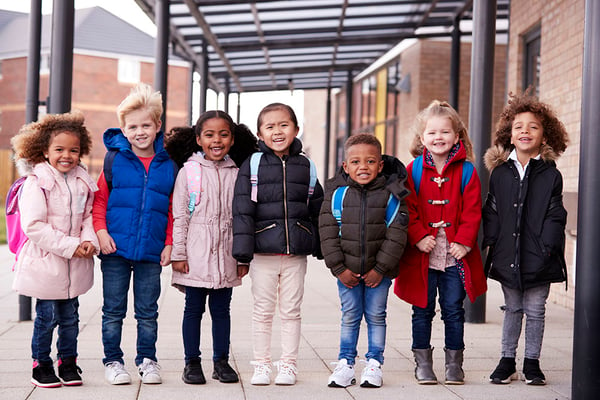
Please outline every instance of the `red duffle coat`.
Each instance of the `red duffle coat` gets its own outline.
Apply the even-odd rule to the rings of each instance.
[[[465,187],[461,191],[462,170],[463,162],[466,158],[466,152],[462,143],[457,152],[444,166],[442,174],[438,174],[436,168],[423,161],[422,173],[418,195],[416,191],[412,173],[413,161],[408,166],[407,188],[412,192],[406,199],[409,211],[408,241],[400,265],[400,272],[395,281],[394,292],[397,296],[411,304],[424,308],[427,304],[429,254],[418,250],[415,244],[428,235],[436,236],[440,228],[429,225],[442,221],[446,223],[445,230],[449,243],[456,242],[472,248],[463,259],[464,267],[465,290],[471,302],[487,290],[481,256],[477,243],[477,237],[481,219],[481,185],[475,169]],[[432,204],[431,200],[447,200],[446,204]]]

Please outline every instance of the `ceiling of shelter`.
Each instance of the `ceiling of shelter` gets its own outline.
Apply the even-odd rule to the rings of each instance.
[[[461,33],[471,35],[472,1],[432,0],[291,0],[284,1],[262,0],[169,0],[171,42],[178,55],[195,62],[197,71],[202,64],[203,41],[207,46],[210,87],[219,91],[246,92],[269,90],[332,88],[345,86],[350,72],[354,77],[405,39],[444,36],[450,36],[456,18],[461,17]],[[497,20],[508,20],[509,0],[497,0]],[[139,6],[153,19],[156,0],[136,0]]]

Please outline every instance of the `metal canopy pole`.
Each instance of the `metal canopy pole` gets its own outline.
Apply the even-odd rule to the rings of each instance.
[[[327,87],[326,113],[325,130],[325,147],[324,170],[324,180],[323,182],[329,178],[330,151],[331,131],[331,87]]]
[[[469,126],[470,137],[473,142],[473,147],[476,157],[475,166],[481,180],[482,198],[487,197],[489,176],[483,162],[483,155],[490,146],[490,132],[492,124],[492,100],[494,69],[495,28],[496,14],[496,0],[475,0],[473,7],[473,38],[471,64],[470,97]],[[485,323],[485,313],[486,297],[484,293],[473,303],[465,299],[465,321],[473,323]]]
[[[352,133],[352,121],[351,117],[352,113],[352,108],[353,86],[353,75],[351,70],[348,70],[347,80],[346,85],[346,138],[350,137]]]
[[[229,76],[226,76],[225,78],[225,82],[224,101],[224,111],[227,113],[229,113],[229,105],[230,85],[230,81]]]
[[[600,328],[600,271],[596,266],[598,242],[600,238],[600,210],[596,204],[600,195],[600,177],[598,173],[600,161],[596,153],[600,147],[600,136],[596,133],[600,122],[600,114],[597,109],[600,102],[600,2],[593,0],[585,0],[584,50],[583,54],[582,101],[580,147],[579,188],[576,263],[576,282],[574,315],[572,389],[572,400],[580,400],[596,398],[600,389],[600,364],[598,360],[600,353],[600,343],[596,336]]]
[[[202,63],[201,70],[200,93],[200,114],[204,113],[207,109],[207,99],[208,83],[209,79],[208,75],[209,71],[208,64],[209,60],[207,47],[208,47],[207,41],[205,38],[202,43]]]
[[[460,58],[461,42],[460,19],[458,15],[454,20],[451,47],[451,56],[449,88],[449,104],[458,112],[459,110],[459,97],[460,75]]]
[[[40,76],[39,74],[40,62],[41,40],[41,29],[42,13],[41,0],[31,0],[29,23],[29,47],[27,65],[26,104],[26,123],[36,121],[38,117]],[[19,321],[30,321],[32,314],[31,308],[32,304],[31,297],[20,295],[18,296],[19,314]],[[15,177],[14,174],[14,165],[13,168],[13,181]]]
[[[70,111],[71,105],[73,65],[74,9],[74,0],[65,0],[53,2],[52,26],[51,49],[51,65],[50,72],[48,112],[52,114],[64,113]]]
[[[169,18],[169,0],[156,0],[155,7],[155,22],[157,29],[157,36],[155,44],[155,60],[154,88],[160,92],[162,96],[163,112],[161,117],[162,125],[162,129],[166,130],[167,98],[168,64]]]

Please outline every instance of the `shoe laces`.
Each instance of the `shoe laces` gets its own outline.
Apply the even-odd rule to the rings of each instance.
[[[365,369],[364,367],[363,373],[367,372],[368,373],[374,373],[378,374],[381,369],[381,365],[377,360],[373,359],[369,359],[368,361],[364,360],[360,360],[361,364],[365,364]]]
[[[114,371],[117,375],[119,374],[126,373],[126,371],[123,364],[117,361],[113,361],[106,364],[105,366],[108,367]]]
[[[140,366],[140,371],[146,374],[149,373],[158,373],[160,369],[160,367],[156,361],[149,359],[144,359],[143,363]]]
[[[278,369],[278,373],[292,376],[296,376],[297,370],[296,366],[292,363],[290,363],[282,361],[279,361],[275,363],[275,364]]]
[[[329,363],[332,365],[336,365],[335,370],[334,368],[334,373],[336,373],[346,369],[353,369],[353,365],[348,364],[346,360],[342,361],[341,360],[339,361]]]
[[[252,361],[249,363],[255,367],[255,374],[261,374],[269,375],[271,372],[271,368],[270,363],[254,361]]]

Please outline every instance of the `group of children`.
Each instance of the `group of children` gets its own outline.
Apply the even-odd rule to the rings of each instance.
[[[395,278],[394,294],[412,305],[412,349],[416,362],[415,374],[418,384],[436,384],[431,333],[437,296],[445,329],[445,384],[463,384],[464,318],[463,301],[467,295],[471,301],[486,291],[486,275],[500,282],[506,299],[501,358],[489,381],[508,384],[516,375],[516,350],[523,318],[526,314],[524,372],[527,384],[542,385],[546,379],[539,366],[544,326],[544,311],[550,283],[567,280],[564,253],[566,212],[562,204],[562,178],[553,161],[567,148],[567,132],[552,110],[527,93],[511,97],[498,123],[494,145],[485,155],[486,166],[492,171],[487,199],[482,208],[481,187],[468,134],[456,111],[445,102],[434,101],[416,117],[411,153],[416,157],[406,168],[396,157],[383,155],[380,142],[371,134],[354,134],[345,143],[343,165],[322,189],[313,162],[302,151],[297,118],[290,106],[275,102],[258,113],[257,139],[246,126],[237,124],[223,111],[209,111],[201,115],[194,127],[176,127],[164,135],[161,129],[162,102],[160,93],[141,83],[116,108],[120,126],[103,133],[107,151],[98,183],[93,183],[80,159],[91,151],[91,136],[80,113],[49,115],[24,126],[11,141],[21,173],[28,176],[19,199],[23,231],[29,238],[17,259],[14,287],[19,293],[36,298],[36,315],[31,343],[33,363],[32,383],[41,387],[83,384],[77,363],[78,297],[93,285],[93,255],[100,256],[103,293],[102,337],[106,380],[113,385],[131,383],[121,348],[122,326],[127,310],[128,290],[132,280],[137,339],[135,363],[143,384],[162,383],[156,355],[158,304],[161,268],[172,264],[172,285],[185,294],[182,330],[185,363],[181,380],[189,384],[207,383],[201,366],[200,327],[207,301],[212,320],[213,378],[227,384],[240,379],[229,363],[232,290],[249,274],[252,294],[253,385],[270,385],[273,365],[277,368],[274,384],[295,385],[301,328],[301,311],[308,254],[322,259],[336,278],[342,313],[338,361],[328,380],[329,387],[346,387],[357,382],[354,374],[360,325],[364,315],[368,330],[368,347],[360,380],[362,387],[381,387],[386,335],[386,312],[389,290]],[[274,363],[271,351],[272,324],[277,307],[281,321],[281,355]],[[483,248],[489,249],[485,268],[476,239],[483,215]],[[50,352],[54,327],[58,327],[56,376]]]

